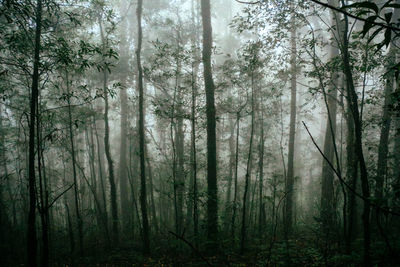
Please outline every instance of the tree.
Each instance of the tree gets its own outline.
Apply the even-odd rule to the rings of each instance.
[[[207,236],[210,243],[210,250],[217,248],[218,232],[218,202],[217,195],[218,191],[217,182],[217,175],[216,142],[216,116],[214,95],[215,87],[212,74],[211,58],[212,48],[212,36],[211,15],[210,0],[201,0],[201,7],[203,31],[203,47],[202,54],[203,58],[204,76],[206,99],[207,134],[207,215]]]
[[[142,217],[143,231],[143,248],[145,254],[150,252],[149,225],[148,223],[147,204],[146,181],[145,164],[145,137],[144,114],[144,100],[143,77],[143,72],[141,62],[142,36],[142,20],[143,2],[142,0],[138,0],[137,10],[138,32],[137,37],[138,43],[136,53],[138,76],[137,88],[139,95],[139,145],[140,167],[140,201]]]
[[[104,110],[104,120],[105,130],[104,139],[104,143],[106,158],[108,163],[108,167],[110,188],[111,210],[112,217],[113,235],[113,241],[117,244],[119,239],[118,212],[116,189],[114,170],[114,165],[110,149],[110,133],[109,120],[108,116],[109,110],[109,97],[108,79],[109,63],[105,61],[105,57],[104,59],[104,66],[102,67],[103,89],[103,96],[105,105]],[[107,55],[106,53],[107,41],[103,30],[101,16],[99,16],[99,23],[102,46],[104,57]],[[112,52],[112,49],[109,50]]]
[[[285,190],[287,195],[285,205],[285,234],[287,237],[292,233],[293,223],[293,213],[294,191],[294,151],[295,135],[296,115],[297,73],[296,56],[297,58],[296,32],[296,25],[295,14],[292,14],[291,23],[290,37],[291,49],[291,60],[290,58],[291,69],[290,73],[291,77],[291,93],[290,116],[289,145],[287,173],[286,188]]]
[[[129,233],[130,223],[131,223],[130,216],[130,209],[128,191],[128,171],[127,153],[128,117],[128,102],[127,89],[128,85],[127,78],[129,66],[128,61],[128,47],[126,34],[127,18],[123,16],[121,24],[120,44],[121,58],[120,62],[121,74],[121,81],[120,100],[121,104],[120,131],[120,146],[119,169],[119,178],[120,200],[121,209],[122,229],[125,233]],[[121,1],[120,12],[125,12],[127,5],[126,1]]]
[[[337,90],[339,83],[339,75],[333,66],[330,74],[329,87],[327,92],[323,87],[324,100],[326,101],[326,106],[328,115],[326,125],[324,145],[324,153],[328,160],[323,160],[322,169],[321,203],[321,216],[323,232],[326,236],[326,239],[329,240],[334,228],[335,218],[334,193],[334,172],[327,162],[327,161],[334,162],[336,147],[335,141],[336,137],[336,124],[337,102]],[[334,12],[330,12],[332,17],[331,22],[332,39],[334,39],[340,31],[339,23],[336,23],[341,19]],[[333,61],[339,56],[339,50],[338,48],[340,44],[336,44],[332,43],[330,49],[330,60]],[[325,86],[322,83],[321,87]]]
[[[36,182],[35,167],[35,138],[36,114],[38,102],[39,90],[40,74],[39,70],[40,64],[41,35],[42,19],[42,0],[37,0],[36,7],[36,16],[35,21],[36,25],[35,36],[34,61],[34,68],[32,78],[30,109],[29,141],[29,205],[28,228],[28,235],[27,240],[28,250],[28,266],[33,267],[37,266],[37,241],[35,224],[36,216],[36,199],[35,186]]]

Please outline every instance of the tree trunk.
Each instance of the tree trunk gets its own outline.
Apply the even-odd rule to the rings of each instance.
[[[344,68],[344,72],[347,84],[346,89],[349,100],[350,109],[353,117],[355,134],[355,150],[357,157],[356,163],[359,163],[360,169],[361,185],[363,197],[363,213],[362,217],[363,225],[364,247],[364,265],[369,266],[370,264],[370,190],[368,180],[368,175],[362,147],[362,123],[360,120],[360,114],[358,108],[358,99],[356,90],[354,84],[350,62],[348,32],[348,19],[345,15],[345,29],[343,33],[343,43],[342,56]]]
[[[138,0],[137,10],[138,30],[138,43],[136,53],[137,60],[138,80],[139,104],[139,144],[140,166],[141,181],[140,192],[140,202],[142,215],[143,231],[143,249],[146,254],[150,252],[149,226],[148,222],[147,201],[146,182],[145,163],[145,137],[144,114],[144,100],[143,77],[143,72],[141,62],[142,36],[142,18],[143,0]]]
[[[35,169],[35,127],[36,113],[38,102],[40,75],[39,71],[40,59],[40,52],[42,13],[42,0],[37,0],[36,13],[35,47],[34,56],[34,61],[31,91],[30,108],[29,142],[29,179],[28,177],[29,185],[29,206],[27,240],[28,266],[33,267],[37,266],[37,241],[35,221],[36,219],[36,201],[35,186],[36,182]]]
[[[225,222],[225,229],[228,230],[229,228],[229,223],[231,219],[232,213],[232,204],[231,200],[232,196],[232,185],[234,173],[235,159],[235,123],[234,118],[230,118],[230,127],[229,148],[229,171],[227,188],[225,208],[224,216]]]
[[[254,120],[255,116],[254,112],[254,75],[255,74],[251,73],[251,128],[250,135],[249,148],[247,160],[247,164],[245,178],[245,185],[243,199],[242,221],[241,232],[241,238],[240,251],[243,255],[245,248],[246,244],[246,219],[248,216],[247,208],[248,196],[248,192],[250,188],[251,164],[252,166],[252,152],[254,132]]]
[[[158,220],[157,216],[156,211],[154,196],[153,178],[152,169],[150,163],[150,161],[147,150],[147,145],[145,149],[146,157],[146,159],[148,170],[149,183],[150,199],[151,207],[152,219],[152,223],[154,227],[154,232],[156,233],[159,231],[158,226]]]
[[[202,21],[203,29],[203,49],[202,53],[203,59],[204,75],[206,98],[206,111],[207,145],[207,238],[209,242],[209,250],[211,251],[217,249],[218,231],[218,207],[217,194],[218,190],[217,185],[217,175],[216,142],[216,113],[214,99],[215,86],[213,81],[211,61],[212,47],[212,32],[211,19],[210,0],[201,0]]]
[[[384,196],[383,195],[384,180],[385,180],[387,173],[387,169],[389,137],[392,118],[392,113],[393,97],[392,95],[394,86],[395,78],[393,69],[397,56],[397,49],[396,44],[392,41],[390,44],[390,48],[387,56],[386,77],[386,83],[384,93],[384,106],[383,106],[381,122],[382,122],[378,151],[377,171],[376,175],[375,198],[380,206],[387,204],[382,202]],[[372,219],[373,225],[381,223],[381,217],[378,209],[373,209]],[[398,20],[400,13],[400,9],[395,9],[392,20],[394,23]],[[395,3],[400,4],[399,0]]]
[[[231,239],[234,240],[235,236],[235,227],[236,215],[237,205],[238,185],[238,174],[239,154],[239,143],[240,123],[240,111],[237,112],[236,121],[236,139],[235,160],[235,164],[234,185],[234,195],[232,204],[233,208],[231,222]]]
[[[264,151],[265,147],[264,142],[264,117],[263,106],[260,111],[261,115],[261,119],[259,127],[260,127],[260,131],[259,152],[259,204],[258,233],[260,238],[262,238],[264,227],[265,221],[264,212],[265,214],[263,195],[264,179]]]
[[[330,85],[327,93],[323,87],[324,98],[327,110],[328,117],[327,118],[325,135],[324,146],[324,153],[327,159],[322,161],[322,167],[321,206],[321,216],[323,232],[327,241],[329,241],[334,227],[335,220],[334,191],[334,174],[333,170],[328,164],[327,160],[333,164],[335,157],[336,124],[337,106],[337,101],[338,75],[337,70],[332,70],[330,80]],[[330,60],[334,60],[339,54],[338,46],[331,45],[330,52]],[[332,12],[331,26],[336,29],[338,26],[336,22],[337,20],[334,13]],[[322,83],[321,86],[325,86]]]
[[[103,72],[103,94],[105,106],[104,109],[104,118],[105,128],[104,141],[105,153],[108,165],[109,179],[110,187],[110,191],[111,211],[112,219],[113,237],[112,235],[113,242],[117,244],[119,240],[118,213],[115,179],[114,174],[114,166],[110,149],[109,126],[108,111],[109,113],[108,92],[108,77],[107,70],[105,67],[102,72]],[[106,42],[103,31],[102,24],[100,17],[99,18],[99,22],[100,32],[103,49],[104,51],[106,48]]]
[[[82,220],[80,212],[79,204],[78,185],[76,167],[76,162],[75,147],[73,129],[72,113],[71,102],[71,97],[69,76],[66,70],[66,83],[67,91],[68,113],[69,122],[68,120],[69,136],[71,148],[71,153],[73,173],[74,189],[74,200],[76,216],[77,223],[78,229],[79,251],[80,255],[83,255],[83,229]]]
[[[193,221],[193,229],[194,239],[196,247],[198,246],[198,202],[197,197],[198,193],[197,184],[197,163],[196,140],[196,108],[197,86],[197,80],[199,65],[200,62],[198,60],[199,56],[195,49],[193,53],[193,57],[191,79],[191,116],[190,120],[191,126],[191,141],[190,161],[191,165],[190,172],[189,193],[187,209],[187,226],[190,227]],[[195,5],[196,0],[191,0],[191,17],[193,28],[193,30],[191,38],[192,46],[196,49],[198,45],[198,33],[197,28],[198,24],[198,20],[196,20],[198,13],[198,6],[196,9],[194,3]]]
[[[39,108],[40,104],[39,100],[36,113],[37,114],[36,125],[36,131],[37,135],[36,137],[37,157],[37,161],[39,181],[39,197],[40,201],[38,206],[41,222],[42,245],[41,254],[41,266],[47,267],[49,263],[49,231],[48,200],[48,196],[47,183],[45,175],[45,170],[43,153],[42,142],[42,134],[40,120],[41,120],[41,116]],[[40,93],[39,96],[40,99]]]
[[[99,201],[102,208],[101,211],[104,222],[106,240],[107,240],[109,244],[111,242],[109,233],[108,222],[108,214],[107,209],[106,192],[104,182],[104,160],[103,155],[104,147],[103,149],[104,142],[100,142],[100,138],[97,129],[95,118],[93,116],[93,124],[96,140],[97,148],[98,166],[98,170],[100,186],[99,186],[97,194],[99,195]]]
[[[121,211],[122,227],[122,231],[127,234],[130,232],[129,229],[131,221],[130,220],[130,209],[128,193],[128,176],[127,172],[128,168],[127,163],[127,144],[128,122],[127,115],[128,117],[128,105],[127,88],[128,86],[127,81],[127,77],[129,69],[128,58],[128,47],[127,40],[125,32],[127,24],[125,17],[121,22],[121,31],[123,32],[120,37],[120,49],[122,54],[120,58],[121,77],[121,81],[122,87],[120,91],[121,110],[120,125],[120,145],[119,172],[119,178],[120,200]],[[120,8],[121,12],[125,12],[126,8],[126,1],[121,1],[121,6]]]
[[[291,94],[290,117],[289,147],[288,155],[288,159],[287,178],[285,192],[286,190],[285,217],[284,223],[285,233],[285,239],[292,233],[293,210],[294,188],[294,149],[295,137],[296,115],[296,95],[297,87],[296,89],[297,81],[296,59],[297,55],[296,34],[295,17],[294,19],[294,15],[291,20],[291,52]]]

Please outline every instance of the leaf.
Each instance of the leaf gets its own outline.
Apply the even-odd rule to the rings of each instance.
[[[362,36],[364,39],[364,37],[368,32],[374,25],[373,23],[378,16],[370,16],[369,18],[368,16],[366,23],[365,21],[364,26],[362,32]]]
[[[390,29],[386,29],[384,37],[384,42],[383,40],[384,46],[385,44],[387,48],[390,43],[391,41],[391,36],[392,30]]]
[[[368,1],[364,1],[364,2],[355,3],[342,7],[345,8],[363,8],[372,9],[377,15],[379,12],[379,10],[378,6],[374,3]]]
[[[389,0],[380,8],[382,9],[388,7],[388,5],[394,0]]]
[[[395,4],[390,4],[385,7],[397,8],[400,8],[400,4],[399,4],[393,3]]]
[[[369,38],[367,43],[370,43],[376,36],[383,28],[384,27],[380,27],[374,31]]]
[[[385,18],[385,21],[388,23],[390,23],[393,13],[391,12],[386,13],[384,14]]]

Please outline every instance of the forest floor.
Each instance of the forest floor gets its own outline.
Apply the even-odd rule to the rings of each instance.
[[[66,239],[55,241],[50,256],[50,266],[59,267],[104,267],[147,266],[270,266],[278,267],[283,266],[303,266],[308,267],[330,266],[334,267],[345,266],[362,266],[362,239],[355,241],[350,255],[344,254],[341,240],[326,242],[317,234],[303,232],[287,243],[280,239],[275,240],[271,248],[271,238],[260,239],[255,236],[247,240],[247,249],[244,254],[239,254],[239,240],[235,241],[236,246],[233,246],[231,240],[227,238],[219,244],[220,249],[211,256],[206,254],[203,250],[197,251],[190,242],[186,243],[180,239],[168,234],[162,235],[152,240],[151,254],[144,256],[142,252],[142,244],[138,242],[124,241],[115,246],[102,242],[95,236],[87,239],[83,257],[79,257],[76,250],[72,261],[69,243]],[[396,244],[392,243],[391,252],[383,242],[373,242],[371,249],[371,266],[400,266],[400,240]],[[2,263],[0,257],[0,266],[25,266],[22,261],[25,257],[21,254],[18,258],[16,254],[10,262]]]
[[[244,254],[240,254],[237,249],[233,250],[232,246],[223,248],[213,256],[208,256],[191,248],[186,244],[180,240],[169,239],[160,241],[158,246],[153,246],[151,255],[147,256],[143,256],[140,244],[129,244],[121,245],[117,248],[105,248],[93,247],[91,251],[87,250],[87,256],[79,258],[73,263],[66,264],[65,261],[51,264],[51,266],[109,267],[126,266],[308,266],[312,267],[323,266],[362,266],[362,257],[361,244],[355,246],[361,250],[354,249],[351,255],[344,255],[334,248],[330,248],[325,257],[320,245],[316,243],[307,243],[303,239],[292,240],[288,247],[286,242],[275,242],[272,250],[269,245],[263,245],[256,241],[252,243]],[[374,260],[371,266],[400,266],[398,259],[393,259],[386,253],[379,249],[375,249],[372,256]],[[377,244],[377,247],[382,248],[382,244]]]

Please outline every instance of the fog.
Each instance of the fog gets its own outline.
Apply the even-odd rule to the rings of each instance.
[[[54,0],[0,1],[0,266],[395,266],[399,264],[400,188],[400,135],[398,46],[400,1],[276,0],[266,1],[212,0],[126,0],[60,1]]]

